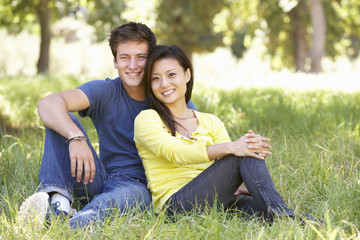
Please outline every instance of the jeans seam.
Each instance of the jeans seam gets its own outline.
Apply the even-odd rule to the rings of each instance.
[[[285,206],[287,205],[283,206],[282,205],[274,202],[274,200],[271,195],[267,194],[265,189],[264,188],[262,183],[260,182],[256,182],[255,185],[266,204],[267,206],[267,211],[270,211],[278,216],[282,216],[283,214],[283,213],[279,211],[284,210],[285,210],[286,214],[292,215],[288,213],[288,208]],[[250,172],[251,174],[253,179],[256,179],[251,170]],[[276,207],[273,206],[276,205]]]

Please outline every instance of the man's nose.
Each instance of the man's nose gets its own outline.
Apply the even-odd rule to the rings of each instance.
[[[128,67],[131,69],[133,69],[137,67],[137,63],[135,58],[130,58]]]

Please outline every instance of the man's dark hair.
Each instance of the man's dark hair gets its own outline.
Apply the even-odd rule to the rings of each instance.
[[[117,48],[120,43],[125,43],[130,41],[147,42],[148,44],[148,51],[151,52],[152,50],[156,45],[156,39],[155,35],[151,30],[151,29],[144,24],[140,23],[131,22],[124,24],[113,29],[109,38],[109,44],[113,55],[116,60]]]
[[[157,99],[153,92],[151,86],[152,76],[152,69],[155,63],[156,62],[162,59],[168,59],[168,58],[177,60],[180,66],[186,71],[190,69],[191,76],[189,80],[186,85],[187,89],[186,88],[185,99],[186,103],[190,102],[193,87],[194,79],[194,74],[193,67],[191,62],[182,49],[177,46],[173,45],[168,46],[166,45],[157,45],[151,52],[147,59],[144,72],[143,80],[145,83],[145,91],[147,100],[150,107],[156,111],[160,116],[163,121],[167,126],[170,130],[172,135],[175,136],[176,124],[181,125],[175,121],[174,117],[171,113],[170,109]]]

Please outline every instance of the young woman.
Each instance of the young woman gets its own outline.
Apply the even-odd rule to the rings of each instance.
[[[145,87],[148,100],[152,109],[143,111],[135,118],[135,130],[134,139],[144,166],[149,188],[152,192],[153,204],[156,210],[165,207],[170,214],[179,211],[190,211],[197,207],[203,209],[208,203],[210,207],[215,203],[219,206],[237,209],[251,215],[263,216],[271,221],[274,216],[294,217],[294,212],[288,208],[276,189],[271,178],[264,159],[269,153],[268,139],[250,131],[242,137],[235,141],[231,141],[223,123],[214,115],[198,112],[187,108],[186,103],[190,100],[194,79],[194,74],[192,64],[182,50],[176,46],[166,46],[160,45],[148,56],[144,74]],[[243,181],[251,196],[239,195],[233,196]]]

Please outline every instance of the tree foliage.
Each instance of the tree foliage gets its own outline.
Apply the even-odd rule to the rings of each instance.
[[[298,69],[297,61],[299,54],[299,41],[305,42],[306,57],[309,57],[309,51],[312,45],[312,34],[313,30],[311,24],[309,10],[309,2],[306,0],[229,0],[229,6],[223,9],[222,14],[226,16],[226,20],[220,25],[220,32],[224,33],[228,37],[230,44],[234,42],[237,31],[243,32],[246,29],[247,35],[243,41],[249,40],[244,45],[249,47],[251,40],[256,36],[263,37],[267,50],[266,54],[271,56],[272,68],[279,69],[285,67]],[[337,56],[347,54],[351,59],[355,59],[359,55],[360,23],[360,0],[335,0],[333,1],[322,1],[326,19],[326,36],[325,55],[333,60]],[[297,37],[302,34],[302,40]]]
[[[333,14],[337,16],[336,18],[327,18],[329,22],[328,27],[330,32],[328,36],[332,46],[333,46],[332,50],[328,56],[334,57],[340,53],[345,52],[350,59],[354,60],[359,56],[360,44],[360,0],[337,0],[335,1],[331,1],[331,4],[324,5],[327,7],[328,15]]]
[[[122,12],[127,8],[126,4],[124,0],[82,0],[81,10],[85,12],[85,18],[88,24],[94,26],[96,35],[96,40],[101,41],[107,39],[111,30],[115,27],[125,23],[125,21],[121,16]]]
[[[106,39],[107,35],[112,27],[122,24],[124,21],[121,17],[121,13],[125,10],[126,6],[123,0],[118,0],[47,0],[47,4],[49,8],[51,17],[51,24],[66,16],[70,16],[79,17],[79,15],[83,15],[82,17],[90,24],[96,28],[96,36],[99,41]],[[37,30],[39,21],[37,15],[37,10],[41,0],[0,0],[0,26],[5,27],[11,33],[18,33],[25,29],[32,31]]]
[[[121,14],[125,7],[124,1],[120,0],[0,0],[0,26],[5,27],[11,33],[15,34],[25,29],[38,32],[41,36],[39,59],[37,65],[38,69],[38,73],[47,73],[49,65],[49,56],[51,37],[51,25],[58,20],[66,16],[70,16],[77,17],[81,14],[87,22],[95,27],[96,39],[100,41],[106,39],[111,29],[116,26],[122,23]]]
[[[6,27],[7,30],[12,33],[18,33],[26,28],[30,31],[34,31],[34,25],[37,25],[39,23],[38,16],[38,10],[41,0],[0,0],[0,26]],[[51,18],[51,23],[52,23],[69,14],[69,13],[74,7],[74,5],[78,4],[78,1],[72,0],[46,0],[50,12]]]
[[[212,51],[217,47],[223,45],[222,40],[222,35],[213,31],[214,26],[213,21],[214,16],[221,11],[227,1],[223,0],[161,0],[158,5],[157,10],[156,33],[159,43],[179,45],[190,57],[193,52],[199,53],[206,51]]]

